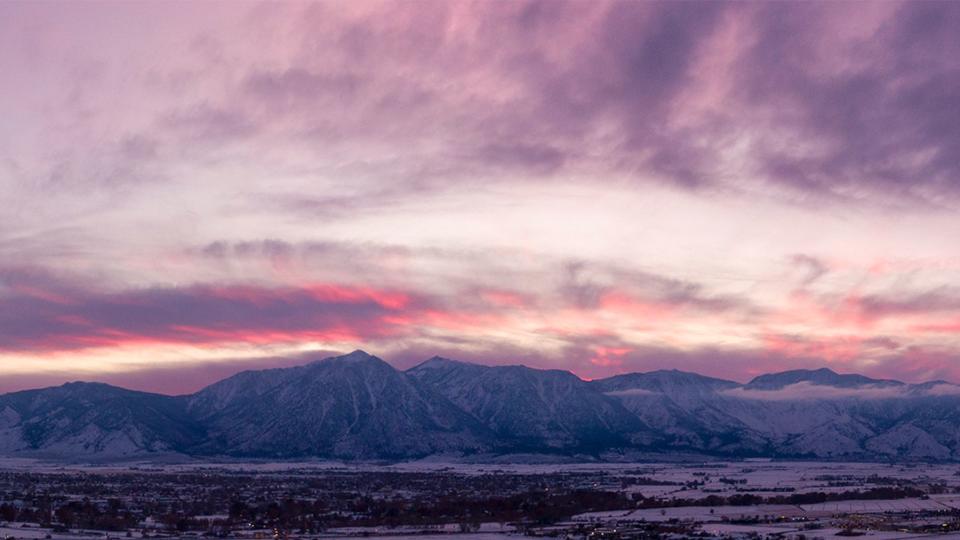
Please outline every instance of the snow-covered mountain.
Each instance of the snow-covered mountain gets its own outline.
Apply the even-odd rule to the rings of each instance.
[[[766,446],[766,441],[758,435],[754,434],[720,406],[719,398],[726,392],[740,387],[738,383],[675,370],[664,370],[645,373],[631,373],[594,381],[590,385],[608,396],[618,399],[630,411],[665,438],[665,447],[688,450],[730,453],[761,454]]]
[[[913,458],[918,459],[960,459],[960,387],[941,381],[910,386],[898,381],[873,379],[856,374],[839,374],[826,368],[815,370],[796,370],[759,376],[744,385],[675,371],[625,375],[593,382],[609,395],[618,397],[650,426],[672,436],[671,444],[714,454],[857,459]]]
[[[865,386],[884,387],[899,387],[905,384],[898,381],[873,379],[857,374],[839,374],[827,368],[822,368],[815,370],[793,370],[770,374],[760,375],[749,382],[744,388],[755,390],[778,390],[790,385],[802,383],[840,388],[856,388]]]
[[[206,439],[205,427],[189,415],[181,399],[168,396],[132,391],[104,384],[78,382],[47,389],[21,391],[0,396],[0,453],[32,453],[54,457],[68,457],[87,454],[117,456],[176,451]]]
[[[636,444],[650,444],[655,438],[648,428],[615,399],[604,395],[568,371],[535,369],[523,366],[482,366],[435,357],[407,371],[409,375],[432,388],[469,413],[494,433],[501,445],[514,450],[564,449],[570,451],[593,451]]]
[[[241,373],[213,385],[188,398],[188,410],[209,428],[210,438],[201,445],[189,449],[191,453],[268,457],[319,456],[345,458],[407,458],[451,451],[475,451],[487,448],[491,441],[485,429],[471,417],[435,391],[392,367],[382,360],[360,350],[345,356],[330,358],[299,367]]]
[[[760,376],[744,384],[674,370],[627,374],[587,382],[568,372],[515,366],[482,366],[435,357],[403,373],[362,350],[298,367],[242,372],[191,395],[174,397],[133,391],[97,383],[72,383],[57,387],[0,395],[0,455],[36,455],[62,458],[147,456],[173,452],[189,455],[273,458],[408,459],[437,454],[478,456],[533,452],[574,455],[629,451],[697,453],[722,457],[768,456],[844,459],[928,459],[960,461],[960,386],[942,381],[912,384],[820,370],[797,370]]]

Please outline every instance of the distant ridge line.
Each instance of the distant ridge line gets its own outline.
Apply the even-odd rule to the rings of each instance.
[[[433,357],[403,372],[359,349],[345,355],[316,360],[299,366],[242,371],[188,395],[173,396],[125,389],[103,383],[76,382],[0,395],[0,455],[79,459],[95,456],[148,458],[161,455],[271,459],[322,458],[349,460],[405,460],[432,456],[500,456],[514,454],[545,454],[594,459],[633,459],[670,453],[735,458],[757,457],[807,459],[960,461],[960,386],[942,381],[913,384],[836,372],[830,369],[796,370],[760,375],[745,384],[677,370],[628,373],[588,382],[565,370],[532,368],[521,365],[491,366]]]

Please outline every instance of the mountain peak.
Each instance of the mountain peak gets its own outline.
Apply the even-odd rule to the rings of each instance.
[[[424,370],[435,370],[450,369],[458,367],[464,367],[485,368],[490,367],[457,360],[455,360],[440,356],[434,356],[408,369],[407,372],[412,373]]]
[[[349,458],[394,458],[421,457],[435,453],[482,447],[487,434],[483,426],[435,392],[424,387],[380,358],[359,350],[349,354],[323,359],[303,368],[257,372],[240,379],[222,381],[204,389],[188,399],[190,410],[205,422],[213,435],[191,451],[202,453],[218,453],[226,447],[231,454],[252,457],[290,457],[314,455]]]
[[[66,394],[81,395],[85,395],[97,397],[104,397],[109,395],[122,394],[150,394],[147,392],[139,392],[101,382],[71,381],[54,388],[59,390]]]
[[[312,362],[307,366],[314,366],[332,363],[368,363],[372,362],[381,363],[385,363],[383,360],[360,349],[358,349],[349,353],[338,356],[334,356],[326,357]]]
[[[688,392],[692,391],[703,392],[710,392],[737,387],[737,383],[731,381],[709,377],[695,373],[672,369],[665,369],[642,373],[628,373],[594,381],[593,384],[605,392],[631,390],[645,390],[659,393]]]
[[[376,357],[360,349],[357,349],[347,354],[336,358],[344,360],[365,360],[373,358],[377,358]]]
[[[81,388],[108,387],[111,386],[105,383],[82,381],[70,381],[61,385],[62,388]]]
[[[818,369],[799,369],[761,375],[750,381],[744,388],[754,390],[777,390],[795,384],[805,382],[815,385],[848,388],[864,386],[901,386],[905,383],[892,380],[875,379],[857,374],[840,374],[829,368],[823,367]]]

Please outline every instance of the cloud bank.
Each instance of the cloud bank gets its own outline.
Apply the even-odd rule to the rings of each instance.
[[[4,3],[0,13],[0,194],[0,376],[45,379],[70,365],[95,378],[130,376],[161,370],[365,347],[405,365],[436,354],[491,363],[525,363],[573,370],[588,378],[672,366],[745,381],[762,371],[824,365],[911,381],[960,378],[960,224],[955,215],[960,206],[960,5],[951,2],[803,3],[526,1],[498,3],[458,1],[330,4]]]

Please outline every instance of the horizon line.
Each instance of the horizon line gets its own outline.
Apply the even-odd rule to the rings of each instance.
[[[535,367],[520,363],[492,364],[456,359],[438,355],[434,355],[407,368],[401,369],[382,357],[359,348],[350,352],[311,360],[306,360],[299,364],[260,368],[240,369],[201,387],[193,392],[177,393],[134,389],[123,385],[92,379],[88,380],[82,379],[68,380],[61,383],[44,386],[27,387],[0,393],[0,397],[18,393],[53,389],[75,384],[102,385],[127,391],[171,397],[181,397],[194,395],[210,386],[244,373],[277,370],[297,369],[321,362],[342,359],[361,353],[366,356],[382,361],[400,373],[406,373],[429,362],[436,360],[490,368],[499,368],[518,367],[538,371],[558,371],[568,373],[580,380],[586,382],[600,381],[628,375],[643,375],[661,372],[673,372],[693,375],[713,380],[732,383],[743,387],[764,376],[798,372],[807,372],[828,371],[839,376],[861,376],[878,383],[893,382],[907,386],[916,386],[935,383],[956,385],[956,383],[942,379],[926,380],[921,382],[911,383],[896,379],[872,377],[855,372],[839,372],[827,366],[807,368],[797,368],[779,371],[767,372],[754,376],[745,382],[706,375],[696,371],[673,368],[664,368],[645,371],[627,371],[608,376],[594,379],[582,377],[572,370],[560,368],[547,368]],[[299,356],[308,356],[312,353],[307,352],[301,355],[283,358],[293,359]]]

